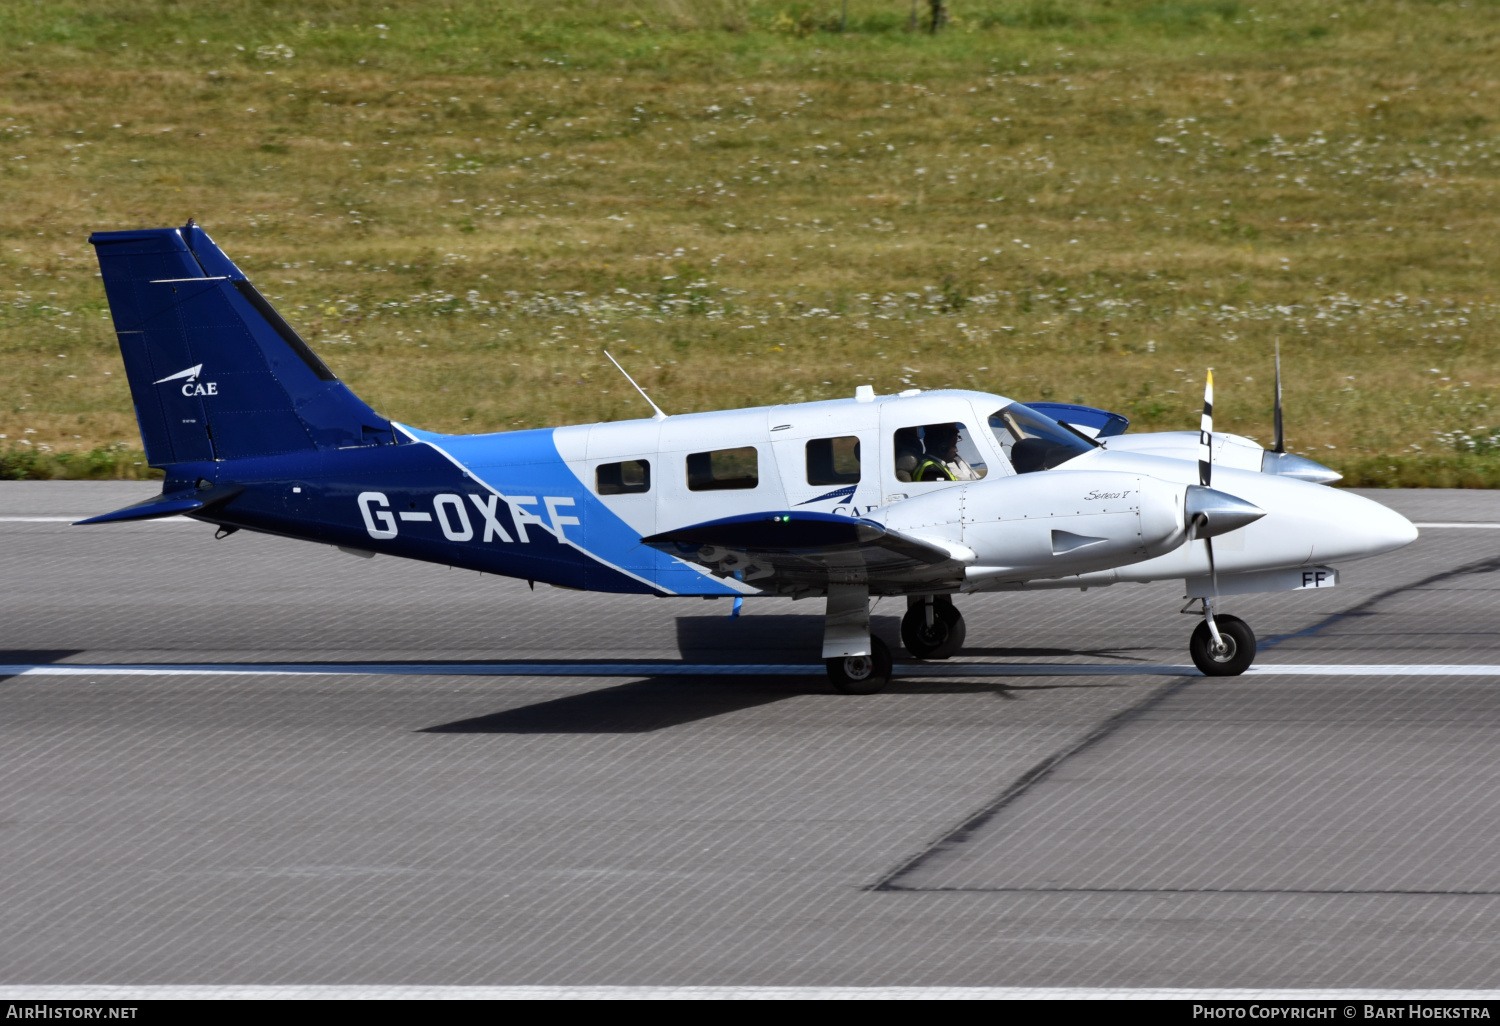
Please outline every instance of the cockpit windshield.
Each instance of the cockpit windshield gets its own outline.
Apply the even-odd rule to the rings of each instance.
[[[996,440],[1018,474],[1051,469],[1092,449],[1095,445],[1049,418],[1019,403],[1012,403],[989,416],[989,425]]]

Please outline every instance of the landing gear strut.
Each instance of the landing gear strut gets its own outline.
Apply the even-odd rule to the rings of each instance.
[[[963,644],[966,634],[964,619],[947,594],[908,597],[908,610],[901,622],[901,639],[907,650],[915,659],[945,659],[957,653]]]
[[[1256,641],[1253,631],[1242,619],[1228,614],[1214,614],[1210,600],[1204,600],[1204,619],[1195,629],[1190,640],[1190,654],[1195,664],[1205,676],[1236,676],[1245,672],[1253,662],[1256,652]]]
[[[830,683],[836,691],[846,694],[870,695],[882,691],[891,679],[893,663],[889,649],[880,639],[871,636],[869,618],[869,588],[863,584],[829,585],[822,652]]]

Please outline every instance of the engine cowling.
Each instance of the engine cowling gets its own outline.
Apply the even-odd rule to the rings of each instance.
[[[968,573],[969,580],[1062,576],[1128,564],[1157,556],[1183,543],[1185,486],[1131,473],[1060,470],[970,483],[928,493],[887,507],[880,517],[889,527],[912,535],[964,546],[976,555]]]

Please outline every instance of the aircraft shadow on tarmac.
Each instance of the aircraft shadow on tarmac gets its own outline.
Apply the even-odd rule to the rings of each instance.
[[[820,664],[823,618],[815,615],[760,615],[733,619],[723,616],[679,617],[676,624],[678,648],[684,662],[711,664]],[[963,657],[1022,658],[1081,657],[1146,663],[1160,654],[1134,655],[1132,648],[1084,649],[1049,647],[963,647]],[[871,616],[872,634],[887,642],[898,662],[909,659],[900,642],[900,616]]]
[[[1074,657],[1078,656],[1127,662],[1147,662],[1155,658],[1157,654],[1137,655],[1131,654],[1132,649],[1124,647],[1100,649],[1052,648],[985,648],[965,646],[960,654],[967,657],[1016,658]]]
[[[421,733],[494,734],[605,734],[650,732],[778,701],[822,689],[823,681],[812,677],[708,677],[654,677],[481,716],[425,728]]]
[[[733,618],[722,617],[680,617],[677,621],[678,648],[684,662],[738,664],[820,664],[823,621],[821,616],[776,615]],[[962,656],[1009,658],[1082,657],[1143,662],[1157,657],[1157,653],[1136,656],[1131,648],[1085,649],[1050,647],[963,647]],[[887,642],[898,662],[908,658],[900,642],[900,616],[871,616],[872,634]]]
[[[66,659],[79,654],[85,650],[0,650],[0,665],[13,666],[38,665],[62,662]],[[0,681],[8,680],[13,675],[0,675]]]
[[[569,734],[650,732],[805,695],[830,692],[825,678],[819,673],[806,676],[658,676],[422,729],[422,733],[487,734]],[[822,618],[814,616],[762,616],[734,618],[718,617],[682,617],[676,622],[679,647],[684,663],[729,665],[765,664],[817,666],[820,662]],[[1013,692],[1083,687],[1121,687],[1119,682],[1014,685],[995,681],[971,682],[925,679],[893,682],[888,694],[987,693],[1015,699]],[[898,617],[873,617],[872,630],[899,652]],[[1096,655],[1067,649],[980,650],[964,654],[1055,655]],[[954,665],[954,677],[962,677],[962,666]]]
[[[677,647],[684,662],[726,664],[788,664],[820,665],[823,623],[822,615],[744,615],[738,618],[723,616],[680,616],[676,622]],[[873,616],[871,620],[871,633],[883,639],[894,651],[900,651],[899,616]]]
[[[420,733],[447,734],[618,734],[651,732],[810,694],[832,694],[823,676],[802,677],[694,676],[655,677],[421,729]],[[1014,701],[1020,692],[1081,688],[1116,688],[1129,686],[1119,681],[1080,682],[1014,685],[995,681],[952,681],[927,679],[892,682],[885,694],[921,695],[946,694],[990,694]]]

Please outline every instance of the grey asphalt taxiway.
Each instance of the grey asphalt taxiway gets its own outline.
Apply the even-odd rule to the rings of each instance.
[[[878,697],[835,696],[816,672],[821,603],[749,602],[736,620],[727,603],[582,594],[242,532],[217,542],[210,526],[181,521],[75,528],[65,520],[117,508],[155,491],[151,483],[1,483],[0,497],[0,984],[259,984],[1493,988],[1500,985],[1500,754],[1500,492],[1371,492],[1427,527],[1407,550],[1346,567],[1335,590],[1225,599],[1263,641],[1255,671],[1237,679],[1205,679],[1184,666],[1190,628],[1178,584],[963,598],[970,647],[949,663],[918,666]],[[875,628],[895,646],[900,605],[875,608]]]

